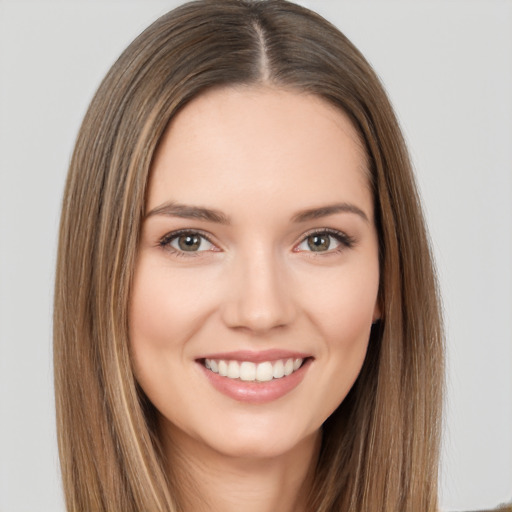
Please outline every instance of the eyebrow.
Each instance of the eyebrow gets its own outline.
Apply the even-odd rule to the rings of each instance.
[[[315,208],[307,209],[299,212],[292,217],[293,222],[299,223],[320,218],[339,213],[352,213],[361,217],[364,221],[369,222],[369,219],[365,212],[354,204],[344,202]]]
[[[153,209],[146,214],[145,219],[157,215],[171,216],[189,219],[197,219],[227,225],[231,222],[229,217],[222,212],[217,210],[198,206],[185,205],[171,201],[163,204]]]
[[[188,219],[197,219],[225,225],[231,224],[230,217],[218,210],[197,206],[186,205],[171,201],[163,204],[149,211],[145,217],[146,219],[156,215],[173,216]],[[357,215],[367,222],[369,222],[368,216],[358,207],[350,203],[343,202],[325,206],[303,210],[295,214],[292,218],[292,222],[296,223],[300,223],[321,218],[338,213],[352,213]]]

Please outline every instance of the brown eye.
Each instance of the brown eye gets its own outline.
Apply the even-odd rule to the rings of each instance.
[[[340,231],[330,229],[314,232],[306,235],[298,246],[294,250],[298,252],[321,253],[335,253],[347,248],[347,249],[353,247],[355,240],[348,235]]]
[[[201,245],[201,238],[196,235],[192,235],[186,234],[188,235],[182,235],[177,238],[177,243],[180,250],[185,251],[197,251]]]
[[[163,247],[168,247],[177,253],[197,253],[215,250],[215,246],[204,236],[196,232],[183,232],[179,233],[172,233],[163,238],[159,244]]]
[[[331,245],[331,240],[332,236],[325,234],[315,234],[307,237],[307,244],[310,250],[316,252],[328,251]]]

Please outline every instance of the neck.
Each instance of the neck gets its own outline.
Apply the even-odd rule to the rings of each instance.
[[[321,432],[316,432],[285,453],[270,457],[235,457],[222,454],[196,441],[173,427],[172,432],[167,429],[162,437],[170,474],[178,476],[172,479],[178,482],[178,492],[183,512],[262,512],[306,512],[306,502],[312,483],[321,440]]]

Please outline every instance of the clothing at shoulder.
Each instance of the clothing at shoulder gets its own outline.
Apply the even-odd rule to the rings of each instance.
[[[510,504],[503,504],[495,508],[491,509],[482,510],[476,511],[467,511],[470,512],[512,512],[512,503],[508,503]]]
[[[492,509],[492,511],[497,512],[512,512],[512,503],[507,503],[509,504],[502,504],[497,507],[498,508]],[[486,512],[488,511],[484,511],[482,512]]]

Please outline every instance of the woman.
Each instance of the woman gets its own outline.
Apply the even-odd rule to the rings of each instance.
[[[83,121],[72,160],[63,205],[55,300],[55,361],[59,446],[68,510],[178,510],[437,511],[437,477],[443,374],[443,345],[437,289],[423,219],[406,150],[395,116],[379,81],[365,59],[338,30],[313,12],[281,0],[258,2],[206,0],[187,4],[160,18],[130,45],[104,79]]]

